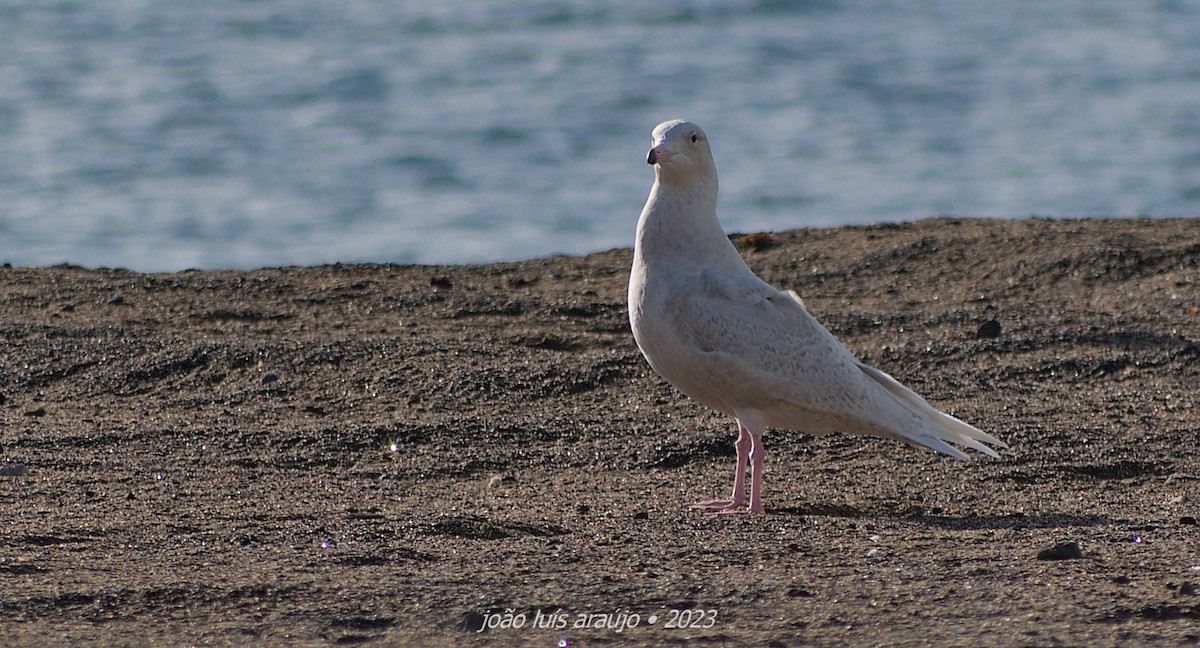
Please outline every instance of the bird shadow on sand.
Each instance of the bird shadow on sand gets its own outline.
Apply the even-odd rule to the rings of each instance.
[[[1115,525],[1124,522],[1106,516],[1065,514],[1057,513],[1027,515],[1022,513],[997,515],[933,516],[922,515],[911,518],[912,522],[950,530],[974,530],[1025,529],[1034,528],[1038,529],[1068,527],[1099,527]]]
[[[951,530],[989,530],[1011,529],[1108,526],[1125,522],[1105,516],[1056,513],[1042,513],[1030,515],[1021,512],[993,515],[964,515],[960,516],[932,515],[919,506],[897,502],[873,502],[861,505],[843,504],[812,504],[768,509],[767,513],[799,516],[871,519],[900,519],[917,524]]]

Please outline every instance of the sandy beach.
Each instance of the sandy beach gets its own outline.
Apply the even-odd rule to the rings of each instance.
[[[765,516],[710,516],[686,508],[689,502],[726,495],[732,475],[736,423],[689,401],[652,372],[634,345],[624,304],[631,250],[476,266],[343,265],[157,274],[66,266],[0,269],[0,635],[8,645],[214,645],[1025,646],[1195,645],[1200,638],[1200,221],[1185,219],[1044,220],[931,219],[908,224],[799,230],[734,236],[749,265],[768,282],[798,291],[813,314],[863,360],[893,375],[938,407],[1008,442],[1000,460],[962,462],[890,441],[777,430],[766,433]]]

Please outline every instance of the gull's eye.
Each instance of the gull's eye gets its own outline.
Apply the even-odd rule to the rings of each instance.
[[[691,136],[691,139],[692,143],[696,143],[699,139],[697,134],[693,133]]]

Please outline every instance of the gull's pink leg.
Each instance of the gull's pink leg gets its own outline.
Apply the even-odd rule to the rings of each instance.
[[[742,509],[740,505],[733,505],[712,511],[719,514],[736,513],[743,513],[760,514],[764,512],[762,501],[762,488],[765,459],[765,451],[760,434],[747,427],[743,428],[751,443],[749,453],[751,480],[749,503],[748,507]]]
[[[735,443],[735,447],[737,455],[733,490],[730,498],[692,503],[689,507],[701,509],[712,512],[732,512],[745,505],[745,475],[749,460],[754,444],[754,436],[744,424],[739,420],[739,435]],[[751,494],[753,498],[754,490],[752,485]]]
[[[749,506],[749,513],[763,513],[762,497],[763,479],[765,459],[765,451],[760,434],[750,432],[753,443],[750,453],[751,465],[751,484]]]

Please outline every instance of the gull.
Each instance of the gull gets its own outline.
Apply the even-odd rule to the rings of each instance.
[[[671,120],[654,128],[647,163],[655,167],[655,180],[638,222],[628,294],[630,324],[638,347],[654,371],[687,396],[712,409],[735,418],[739,428],[733,489],[729,498],[694,503],[690,506],[714,513],[763,513],[764,433],[769,426],[820,435],[832,432],[888,438],[926,447],[964,461],[969,458],[957,445],[997,458],[995,447],[1008,448],[1002,441],[937,409],[887,374],[861,362],[809,313],[797,293],[774,288],[751,271],[723,230],[717,218],[718,179],[707,135],[699,126],[685,120]],[[751,481],[747,498],[746,473]]]

